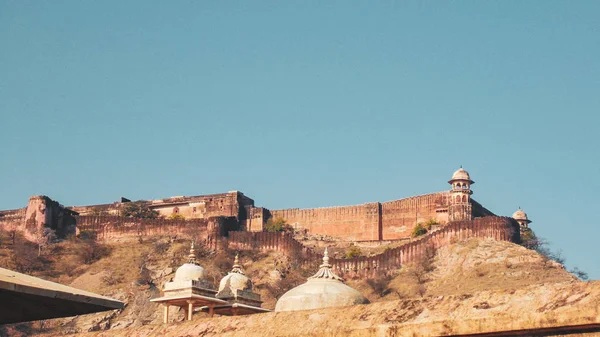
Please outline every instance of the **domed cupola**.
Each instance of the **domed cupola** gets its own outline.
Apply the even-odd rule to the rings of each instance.
[[[239,257],[240,256],[236,255],[233,267],[231,271],[220,281],[219,290],[217,294],[217,298],[220,295],[235,294],[238,290],[243,291],[252,291],[252,283],[250,279],[246,276],[244,271],[239,263]]]
[[[256,297],[252,290],[253,285],[250,279],[246,276],[242,267],[239,263],[239,256],[236,255],[232,269],[220,282],[219,289],[216,295],[217,298],[228,299],[235,299],[240,296],[242,297],[250,295],[249,296],[260,301],[260,296]]]
[[[532,222],[533,221],[529,220],[527,215],[519,206],[519,209],[513,213],[512,218],[516,220],[519,224],[521,228],[528,228],[528,224]]]
[[[323,261],[318,272],[307,280],[307,282],[288,291],[277,301],[275,311],[292,311],[355,305],[370,303],[361,293],[345,284],[343,279],[332,272],[327,249],[325,249]]]
[[[451,184],[454,182],[465,182],[469,184],[474,184],[475,182],[471,180],[469,173],[461,167],[453,173],[451,180],[447,182]]]
[[[173,282],[188,281],[196,281],[205,280],[207,276],[207,273],[203,267],[202,267],[196,262],[194,244],[192,241],[187,263],[185,263],[177,269],[174,277]]]

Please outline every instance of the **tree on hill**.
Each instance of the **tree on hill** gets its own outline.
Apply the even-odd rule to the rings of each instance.
[[[132,202],[125,203],[123,208],[121,212],[121,216],[126,217],[134,218],[138,218],[153,219],[158,218],[159,214],[157,211],[151,209],[148,204],[144,201],[138,201]]]
[[[171,220],[185,220],[185,217],[182,215],[178,213],[171,213],[173,214],[169,215],[168,219]]]
[[[278,217],[274,220],[271,216],[267,221],[264,226],[264,230],[268,232],[274,232],[291,231],[292,227],[288,224],[286,222],[282,217]]]

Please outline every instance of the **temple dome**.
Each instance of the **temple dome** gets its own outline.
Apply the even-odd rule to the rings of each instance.
[[[185,263],[176,270],[175,276],[173,280],[176,281],[202,280],[206,278],[207,274],[204,268],[197,264],[191,263]]]
[[[475,182],[473,181],[472,181],[468,172],[461,167],[456,171],[454,172],[450,181],[448,182],[451,183],[454,181],[468,181],[472,184]]]
[[[275,308],[275,312],[284,311],[308,310],[321,308],[347,306],[359,304],[366,304],[370,302],[358,291],[344,284],[343,279],[332,272],[329,262],[327,248],[324,255],[323,262],[318,272],[307,280],[307,282],[288,291],[277,301]]]
[[[202,280],[207,277],[207,273],[205,269],[196,263],[195,256],[194,245],[193,242],[188,257],[188,262],[184,264],[177,269],[175,273],[174,282],[196,280]]]
[[[240,264],[239,263],[238,256],[236,255],[232,271],[230,272],[220,281],[218,293],[215,295],[218,297],[229,297],[235,295],[239,291],[252,292],[252,283],[250,279],[246,276]]]

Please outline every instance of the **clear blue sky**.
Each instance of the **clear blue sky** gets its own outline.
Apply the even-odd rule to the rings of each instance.
[[[600,168],[600,1],[416,1],[412,2],[306,1],[214,1],[0,1],[0,210],[24,207],[30,195],[45,194],[68,206],[112,202],[123,195],[134,200],[241,190],[258,204],[272,209],[355,204],[387,200],[444,190],[453,171],[463,164],[476,182],[473,197],[498,214],[509,215],[521,205],[533,221],[532,228],[565,253],[568,267],[577,266],[600,279],[600,266],[596,261],[600,231],[597,217]]]

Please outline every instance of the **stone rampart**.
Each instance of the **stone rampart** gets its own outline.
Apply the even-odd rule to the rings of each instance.
[[[46,196],[33,196],[29,199],[27,207],[21,209],[5,211],[0,212],[0,229],[12,233],[16,232],[20,233],[28,240],[34,241],[44,236],[48,234],[43,232],[47,229],[51,229],[58,238],[63,238],[70,234],[75,233],[75,217],[77,213],[65,208],[64,206]]]
[[[88,232],[92,233],[100,240],[105,240],[128,239],[134,238],[143,239],[147,237],[166,235],[164,236],[180,236],[196,240],[206,245],[208,249],[217,250],[221,238],[227,236],[229,231],[238,229],[236,219],[232,217],[216,217],[208,219],[175,220],[163,219],[138,219],[115,216],[79,216],[77,219],[77,227],[79,232]]]
[[[447,208],[449,204],[449,192],[441,192],[437,193],[429,194],[387,202],[383,202],[381,205],[382,238],[386,240],[392,240],[410,237],[412,230],[417,223],[425,223],[430,220],[435,220],[440,223],[448,223],[448,217]]]
[[[352,241],[387,240],[396,240],[410,237],[412,230],[417,223],[424,223],[432,219],[443,224],[448,223],[449,192],[445,191],[381,203],[377,202],[353,206],[332,207],[308,209],[300,209],[296,208],[270,211],[269,215],[275,218],[280,217],[297,230],[306,230],[312,234],[320,234],[343,238]]]
[[[416,262],[425,257],[429,252],[454,242],[471,238],[490,238],[501,241],[520,242],[519,226],[514,219],[506,217],[484,217],[469,221],[452,222],[438,230],[413,240],[401,246],[387,250],[380,254],[368,257],[360,257],[349,259],[339,259],[329,258],[335,272],[344,277],[365,276],[372,276],[377,272],[384,272],[391,269],[397,269],[404,265]],[[245,250],[279,251],[293,257],[302,258],[304,262],[317,267],[322,259],[322,254],[304,246],[287,233],[252,232],[230,232],[228,243],[230,249]]]
[[[380,239],[380,211],[379,203],[367,203],[362,205],[307,209],[288,209],[271,211],[271,216],[275,218],[281,217],[289,224],[297,230],[306,230],[312,234],[316,233],[333,236],[343,237],[349,240],[359,241],[366,240],[376,240]]]

